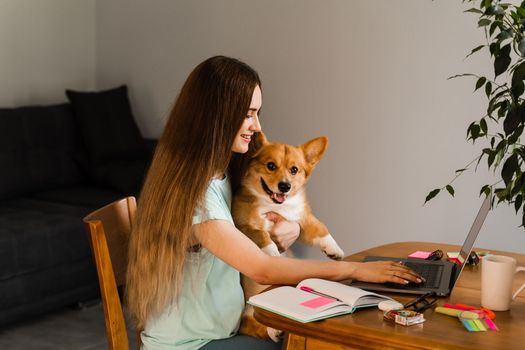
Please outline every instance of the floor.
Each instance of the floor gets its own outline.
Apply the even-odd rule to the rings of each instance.
[[[107,350],[107,344],[102,306],[99,301],[91,305],[78,308],[68,308],[38,317],[30,321],[19,323],[0,329],[0,349],[23,350]],[[137,350],[135,332],[128,329],[130,349]]]

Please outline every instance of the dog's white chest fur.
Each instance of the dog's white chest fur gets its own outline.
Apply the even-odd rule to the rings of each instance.
[[[264,217],[264,213],[273,212],[277,213],[287,220],[290,221],[299,221],[303,218],[304,214],[305,199],[303,191],[294,196],[287,199],[284,203],[280,204],[273,203],[268,197],[264,196],[257,195],[258,207],[258,212],[261,217]],[[269,220],[265,220],[265,230],[268,230],[273,223]]]

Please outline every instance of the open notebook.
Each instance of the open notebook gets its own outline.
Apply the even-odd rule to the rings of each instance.
[[[285,286],[276,288],[251,297],[248,301],[249,304],[253,305],[303,323],[319,320],[339,315],[352,313],[358,308],[376,306],[380,301],[389,300],[392,298],[346,285],[342,283],[313,278],[304,280],[295,287]]]

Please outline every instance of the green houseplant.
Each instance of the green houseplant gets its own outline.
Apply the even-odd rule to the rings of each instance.
[[[483,92],[487,98],[486,114],[479,119],[472,122],[467,129],[467,141],[475,142],[479,138],[487,138],[489,146],[482,149],[479,155],[462,169],[458,169],[452,181],[442,187],[430,191],[426,197],[425,203],[445,189],[450,195],[454,196],[455,191],[452,185],[455,179],[472,166],[477,167],[482,161],[486,161],[488,168],[501,174],[501,179],[495,183],[483,185],[479,194],[491,195],[491,190],[496,201],[514,205],[516,212],[522,214],[522,225],[525,226],[525,145],[519,142],[525,126],[525,0],[520,5],[504,3],[494,0],[463,0],[464,3],[471,3],[475,6],[465,11],[479,16],[477,24],[485,33],[486,43],[473,48],[467,57],[483,50],[488,50],[493,64],[494,76],[490,77],[473,74],[461,74],[448,78],[469,77],[475,79],[475,90]]]

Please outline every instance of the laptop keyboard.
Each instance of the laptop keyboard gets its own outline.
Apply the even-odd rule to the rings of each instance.
[[[402,285],[390,282],[386,283],[386,285],[389,285],[397,289],[409,289],[413,290],[415,288],[438,288],[440,284],[443,266],[438,265],[422,264],[414,263],[409,261],[405,261],[404,265],[410,268],[424,278],[426,282],[418,283],[413,283],[411,282],[405,285]]]
[[[442,274],[443,266],[426,264],[420,264],[409,262],[404,262],[405,265],[410,268],[423,277],[426,281],[419,284],[412,284],[412,286],[416,285],[417,286],[425,288],[435,288],[439,287],[441,274]],[[410,286],[411,284],[407,285]]]

